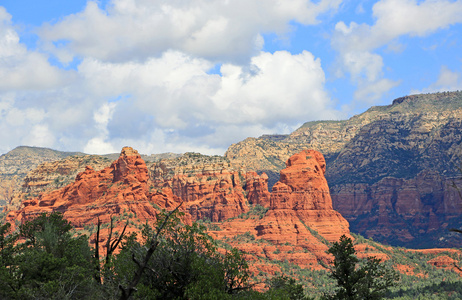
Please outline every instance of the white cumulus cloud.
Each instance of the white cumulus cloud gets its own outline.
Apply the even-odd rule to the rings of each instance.
[[[0,91],[29,90],[42,90],[54,87],[58,85],[62,85],[65,81],[70,79],[71,74],[62,71],[55,67],[51,66],[48,62],[48,57],[38,52],[32,51],[28,51],[25,46],[19,42],[19,36],[12,26],[11,17],[4,8],[0,6]]]
[[[337,23],[332,40],[332,45],[339,53],[339,74],[345,71],[352,75],[352,79],[358,83],[358,90],[355,94],[358,100],[370,100],[367,96],[371,86],[379,86],[382,93],[387,92],[387,88],[391,88],[397,85],[398,81],[393,82],[388,79],[384,81],[382,72],[384,64],[380,55],[373,52],[386,45],[391,45],[388,50],[402,52],[403,46],[398,44],[397,40],[400,36],[423,37],[462,21],[462,1],[432,0],[419,1],[415,0],[381,0],[374,4],[372,9],[375,23],[371,25],[352,22],[348,25],[343,22]]]
[[[206,73],[211,65],[208,61],[193,58],[183,53],[171,51],[158,58],[152,58],[144,63],[127,62],[123,63],[102,62],[92,59],[84,61],[79,68],[79,74],[83,77],[88,91],[105,99],[118,99],[116,105],[111,106],[111,118],[103,118],[108,132],[107,137],[116,145],[121,145],[131,139],[150,141],[152,128],[157,130],[156,138],[166,141],[181,140],[181,144],[200,144],[223,150],[230,144],[248,136],[259,135],[268,132],[279,132],[283,128],[292,130],[308,119],[320,118],[329,119],[338,116],[324,87],[325,80],[320,61],[307,51],[297,55],[283,51],[272,54],[263,52],[251,59],[251,63],[244,67],[239,65],[225,64],[221,67],[221,75]]]
[[[56,24],[44,26],[39,32],[42,39],[48,43],[48,48],[64,61],[70,61],[74,55],[94,58],[106,61],[127,61],[137,59],[142,60],[154,56],[159,56],[167,50],[177,50],[214,61],[245,62],[259,51],[262,46],[259,36],[261,32],[274,32],[283,33],[289,30],[288,22],[293,20],[306,25],[317,23],[317,18],[320,14],[336,9],[342,0],[323,0],[319,1],[297,0],[235,0],[231,1],[211,0],[183,1],[149,0],[113,0],[108,4],[106,9],[100,8],[96,1],[89,1],[84,11],[66,17]],[[53,42],[66,41],[66,47],[54,47]]]

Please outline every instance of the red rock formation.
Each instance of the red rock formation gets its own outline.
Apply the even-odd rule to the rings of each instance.
[[[283,241],[289,241],[294,244],[310,244],[305,242],[309,240],[308,236],[312,236],[309,229],[314,230],[329,241],[337,241],[343,234],[349,235],[348,222],[337,212],[333,210],[327,182],[324,176],[326,165],[322,154],[313,150],[306,150],[292,156],[286,163],[287,167],[281,171],[280,181],[273,186],[270,203],[270,209],[258,227],[259,235],[271,241],[279,243]]]
[[[108,223],[111,217],[130,216],[135,223],[143,223],[147,220],[155,221],[159,208],[173,208],[180,203],[180,199],[172,194],[168,189],[151,193],[148,189],[148,171],[145,163],[141,158],[137,151],[129,147],[124,147],[119,158],[108,167],[97,172],[88,166],[85,171],[78,174],[74,182],[61,189],[42,195],[36,199],[24,201],[24,206],[21,210],[8,212],[7,221],[26,220],[40,213],[57,211],[63,213],[65,218],[78,228],[82,229],[85,225],[96,224],[99,217],[103,223]],[[114,228],[120,232],[119,227],[123,226],[123,221]]]
[[[311,150],[305,150],[289,158],[286,169],[281,171],[280,181],[274,185],[270,198],[270,206],[268,211],[262,219],[237,219],[226,222],[220,226],[222,230],[212,232],[219,239],[231,239],[231,244],[259,258],[274,260],[286,260],[297,265],[314,269],[322,269],[320,261],[327,263],[333,259],[325,251],[329,248],[328,242],[338,241],[342,234],[349,236],[348,222],[337,212],[332,209],[332,204],[327,183],[324,177],[325,163],[323,156],[318,152]],[[261,181],[252,179],[257,174],[250,174],[247,184],[251,182],[255,183]],[[257,191],[262,187],[258,184],[250,191]],[[260,241],[256,244],[253,240]]]
[[[186,208],[192,216],[193,220],[206,219],[216,222],[225,220],[239,215],[248,211],[248,205],[243,186],[246,183],[242,182],[244,178],[240,170],[230,165],[224,158],[203,156],[195,153],[186,153],[184,156],[176,159],[164,160],[151,167],[151,175],[154,186],[162,188],[168,188],[172,190],[175,195],[183,200]]]

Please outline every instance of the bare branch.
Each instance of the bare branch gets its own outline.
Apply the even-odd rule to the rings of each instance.
[[[110,225],[108,237],[106,244],[106,258],[105,260],[107,265],[109,263],[110,255],[111,257],[110,248],[110,243],[112,238],[113,226],[113,218],[111,214],[110,219]]]
[[[179,209],[183,202],[181,202],[178,206],[167,215],[160,226],[157,229],[156,233],[150,242],[150,246],[143,260],[139,265],[138,269],[136,270],[132,280],[127,288],[125,288],[120,285],[118,286],[122,293],[120,299],[121,300],[125,300],[129,299],[132,293],[136,290],[135,287],[139,282],[144,271],[145,270],[150,259],[157,247],[159,243],[158,238],[164,228],[167,224],[170,217]]]
[[[117,248],[123,238],[125,234],[126,229],[129,223],[129,221],[128,219],[124,227],[122,232],[118,238],[112,241],[107,251],[108,255],[108,256],[112,256],[113,253]]]
[[[101,221],[98,216],[98,218],[97,229],[95,243],[95,253],[94,255],[96,271],[95,276],[95,280],[98,282],[96,283],[102,284],[101,275],[100,261],[99,250],[99,241],[100,233]]]

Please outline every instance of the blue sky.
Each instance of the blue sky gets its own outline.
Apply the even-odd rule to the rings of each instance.
[[[223,154],[227,147],[248,137],[257,137],[262,134],[289,133],[305,122],[322,119],[344,119],[365,111],[369,106],[390,104],[394,98],[410,94],[462,89],[462,1],[436,0],[382,0],[378,1],[306,0],[199,0],[195,1],[171,0],[109,0],[105,1],[5,0],[0,3],[0,148],[2,154],[20,145],[40,146],[63,150],[74,150],[96,153],[117,152],[127,144],[145,153],[178,152],[195,151],[207,154]]]

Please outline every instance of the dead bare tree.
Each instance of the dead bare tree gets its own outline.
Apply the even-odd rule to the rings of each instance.
[[[127,287],[125,288],[120,285],[118,286],[121,291],[121,295],[120,300],[125,300],[129,299],[133,292],[136,291],[136,287],[140,280],[144,271],[147,267],[149,261],[151,257],[157,248],[159,243],[158,239],[162,231],[167,224],[170,217],[179,209],[183,202],[181,202],[178,206],[167,215],[161,224],[157,227],[156,232],[152,238],[150,242],[149,247],[142,261],[141,262],[136,259],[134,253],[132,256],[133,261],[135,262],[138,267],[134,274],[132,279]]]
[[[108,238],[106,244],[106,250],[105,265],[108,265],[113,254],[122,240],[125,234],[126,229],[129,223],[128,219],[126,223],[121,234],[112,241],[113,227],[114,229],[113,218],[111,214],[110,221],[110,225]],[[95,279],[98,283],[102,284],[101,273],[100,259],[99,250],[99,241],[101,226],[101,221],[98,216],[97,231],[96,230],[95,248],[95,252],[94,256],[96,265],[96,270]]]

